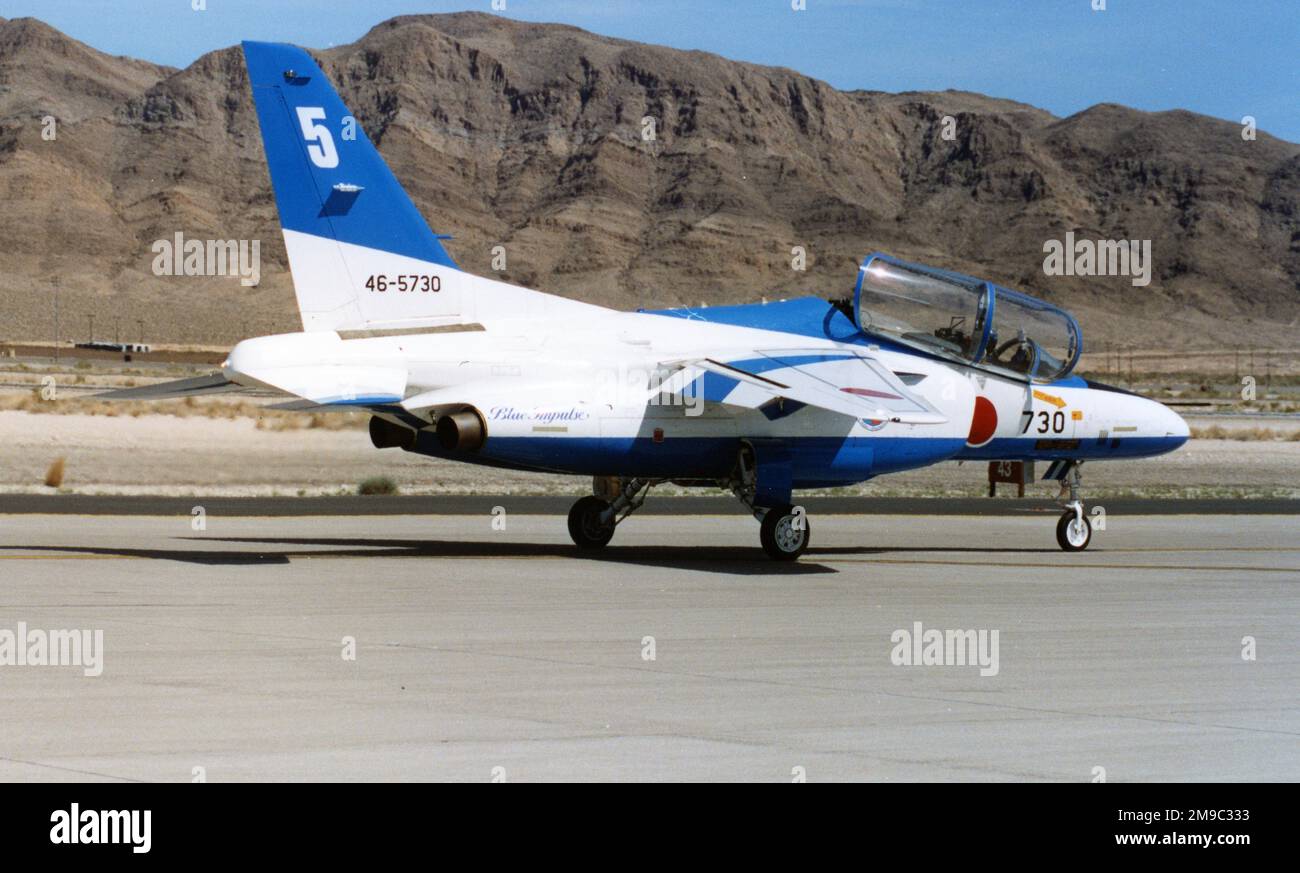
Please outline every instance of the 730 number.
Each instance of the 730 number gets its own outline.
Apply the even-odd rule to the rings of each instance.
[[[1036,429],[1038,433],[1060,433],[1064,432],[1066,423],[1066,417],[1064,411],[1058,410],[1051,413],[1047,411],[1041,411],[1037,413],[1038,425]]]

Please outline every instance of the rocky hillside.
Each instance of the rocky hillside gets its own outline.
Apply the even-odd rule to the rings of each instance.
[[[578,29],[463,13],[398,18],[317,57],[436,230],[455,235],[448,249],[468,270],[491,273],[492,246],[506,246],[506,280],[623,308],[848,292],[860,257],[875,249],[975,273],[1074,307],[1094,348],[1111,343],[1153,347],[1294,344],[1300,310],[1300,147],[1266,135],[1243,141],[1239,125],[1181,111],[1154,114],[1103,104],[1062,120],[1030,106],[969,93],[843,92],[792,71],[598,36]],[[1,338],[39,339],[51,336],[56,282],[65,334],[83,335],[93,313],[98,335],[135,339],[142,318],[148,340],[220,343],[295,326],[296,316],[242,56],[237,46],[210,53],[182,71],[102,54],[32,19],[0,21],[0,286]],[[150,244],[180,231],[189,237],[262,240],[263,282],[250,290],[234,280],[154,277]],[[1150,286],[1134,287],[1128,278],[1044,276],[1043,243],[1071,231],[1086,238],[1151,239],[1154,265]],[[807,252],[807,270],[790,269],[795,245]],[[42,138],[47,115],[57,121],[55,140]],[[656,119],[654,141],[642,137],[646,117]]]

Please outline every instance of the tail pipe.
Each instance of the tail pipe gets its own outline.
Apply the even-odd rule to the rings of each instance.
[[[416,430],[399,425],[378,417],[372,416],[369,423],[369,432],[372,443],[376,448],[382,449],[396,447],[409,451],[414,447],[417,436]]]
[[[439,446],[445,451],[476,451],[485,444],[487,434],[484,419],[477,410],[472,408],[439,417],[434,430]],[[407,451],[415,450],[420,431],[372,415],[369,425],[370,438],[375,447],[381,449],[397,447]]]
[[[470,408],[457,413],[442,416],[438,419],[435,430],[440,446],[446,451],[476,451],[484,445],[487,435],[486,425],[482,416],[477,410]]]

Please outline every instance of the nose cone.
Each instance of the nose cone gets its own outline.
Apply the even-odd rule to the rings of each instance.
[[[1155,408],[1153,418],[1156,423],[1155,435],[1163,437],[1165,444],[1164,451],[1173,451],[1185,444],[1190,435],[1189,427],[1184,419],[1178,413],[1166,406],[1154,401],[1150,401]]]

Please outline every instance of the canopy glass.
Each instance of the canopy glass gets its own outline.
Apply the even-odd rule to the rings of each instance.
[[[875,254],[867,258],[860,269],[854,299],[856,323],[861,331],[905,344],[926,352],[1023,379],[1050,381],[1064,377],[1075,367],[1083,344],[1078,324],[1066,311],[1038,299],[972,277]]]

